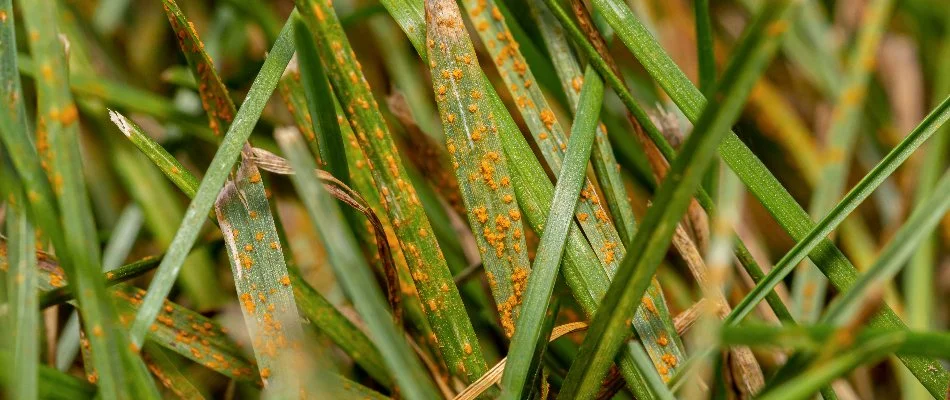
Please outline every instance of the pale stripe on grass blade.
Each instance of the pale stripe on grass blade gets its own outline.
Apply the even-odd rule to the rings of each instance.
[[[78,294],[81,315],[90,332],[88,336],[95,356],[93,360],[101,392],[104,397],[129,398],[133,396],[156,398],[158,393],[144,365],[135,353],[137,348],[129,345],[128,335],[117,323],[116,311],[107,294],[99,273],[100,251],[96,238],[96,230],[82,173],[82,164],[78,139],[78,112],[69,91],[64,44],[59,40],[56,19],[56,3],[48,0],[20,1],[27,29],[31,33],[30,48],[45,79],[37,80],[38,141],[41,159],[47,162],[49,177],[61,211],[62,226],[40,226],[48,235],[52,235],[54,246],[71,260],[66,267]],[[27,196],[33,196],[32,188],[27,186]]]
[[[551,298],[561,261],[566,239],[584,180],[587,164],[592,148],[603,98],[603,83],[592,68],[586,75],[572,126],[566,154],[556,184],[552,204],[532,267],[533,272],[527,281],[522,308],[522,312],[517,320],[517,328],[513,337],[502,382],[503,392],[502,398],[515,399],[526,397],[530,393],[535,371],[530,370],[534,357],[540,357],[547,343],[542,339],[551,333],[543,329],[545,313]]]
[[[612,0],[593,0],[593,7],[605,17],[625,44],[689,119],[695,122],[706,102],[704,98],[634,15],[627,6]],[[719,146],[720,156],[740,178],[790,236],[800,241],[814,225],[794,199],[744,143],[734,133],[730,133]],[[856,271],[844,255],[829,241],[822,241],[811,258],[836,288],[840,289],[856,278]],[[931,360],[911,359],[902,359],[934,396],[943,396],[950,376],[944,368]],[[881,326],[897,327],[904,325],[889,308],[872,321]],[[652,137],[666,157],[670,156],[661,144],[663,140]]]
[[[860,119],[878,53],[878,48],[890,17],[894,0],[876,0],[869,3],[863,12],[861,28],[853,51],[849,58],[849,66],[841,92],[832,111],[830,125],[825,135],[826,143],[822,150],[826,161],[822,164],[819,179],[814,189],[809,207],[809,215],[815,220],[819,219],[833,207],[846,188],[848,172],[858,137]],[[827,280],[812,262],[805,260],[796,272],[792,287],[792,310],[798,320],[804,323],[815,321],[819,316],[827,288]]]
[[[505,334],[510,338],[514,333],[524,290],[531,271],[520,208],[513,189],[508,156],[503,152],[498,135],[498,126],[479,78],[481,71],[474,48],[465,31],[458,7],[449,0],[431,0],[426,3],[427,25],[433,28],[427,30],[433,86],[441,117],[447,150],[450,155],[466,209],[469,224],[472,228]]]
[[[909,218],[880,253],[876,262],[855,281],[849,289],[838,296],[837,300],[829,305],[820,321],[836,325],[845,324],[854,311],[865,292],[873,289],[894,277],[901,269],[921,243],[933,230],[950,207],[950,170],[948,170],[934,187],[931,195],[919,203]]]
[[[729,132],[729,128],[741,111],[750,90],[771,59],[781,35],[767,29],[789,17],[792,1],[779,1],[764,9],[747,29],[735,51],[735,57],[726,70],[715,92],[722,103],[710,103],[700,116],[691,135],[674,161],[665,180],[661,183],[653,202],[631,244],[630,254],[624,261],[601,304],[599,313],[595,315],[591,327],[569,372],[559,397],[564,398],[587,398],[596,394],[602,379],[623,341],[628,338],[626,326],[630,308],[638,305],[670,243],[677,221],[682,217],[693,194],[697,190],[706,168],[715,155],[714,151],[718,144]]]
[[[421,364],[414,356],[403,335],[394,325],[390,313],[386,311],[386,304],[379,292],[367,264],[360,256],[357,244],[350,234],[341,230],[343,219],[339,208],[314,177],[304,172],[293,175],[292,179],[307,209],[313,224],[319,231],[337,277],[352,297],[354,304],[366,323],[383,356],[385,361],[401,392],[411,399],[438,398],[437,393]],[[277,140],[297,171],[311,171],[316,167],[304,148],[298,133],[292,130],[283,130],[275,133]]]
[[[472,326],[431,227],[405,172],[390,133],[366,80],[359,68],[359,64],[330,4],[324,0],[298,0],[299,7],[314,37],[318,52],[333,88],[345,112],[369,164],[384,206],[394,227],[420,296],[446,365],[452,373],[467,382],[475,380],[486,371],[487,367]]]
[[[226,246],[237,292],[250,338],[265,387],[279,392],[283,390],[296,391],[300,383],[298,373],[281,368],[283,359],[289,359],[302,345],[303,336],[286,266],[260,173],[249,157],[245,156],[233,180],[226,183],[215,203],[215,209]]]
[[[924,121],[899,144],[873,169],[845,195],[841,201],[800,240],[792,249],[787,252],[768,275],[756,285],[736,307],[727,319],[728,324],[735,324],[742,320],[764,296],[764,292],[774,287],[803,259],[812,251],[818,250],[825,237],[829,234],[878,186],[924,142],[934,134],[950,117],[950,97],[947,97]],[[858,278],[856,271],[844,285],[839,285],[839,290],[851,287]],[[874,325],[893,327],[888,324],[876,323]]]
[[[292,29],[290,24],[286,24],[267,57],[248,94],[213,159],[180,225],[165,257],[149,287],[148,293],[137,315],[131,331],[133,343],[141,344],[148,328],[157,315],[161,306],[161,302],[168,294],[189,251],[196,240],[202,224],[216,199],[243,147],[293,53]]]
[[[26,198],[9,164],[0,168],[7,175],[0,184],[7,195],[5,222],[9,243],[7,250],[8,258],[7,265],[3,272],[6,276],[6,291],[9,301],[3,305],[8,308],[3,317],[8,320],[10,330],[5,333],[12,335],[13,356],[12,363],[4,365],[12,370],[11,382],[16,382],[8,394],[12,398],[29,399],[36,398],[38,393],[38,368],[40,355],[39,340],[40,326],[35,247],[36,240],[33,227],[27,216]]]
[[[551,205],[554,189],[543,168],[497,94],[482,73],[483,88],[498,123],[502,147],[509,159],[513,182],[523,182],[513,186],[523,213],[534,231],[542,231]],[[609,285],[609,277],[577,224],[573,223],[568,235],[562,272],[576,299],[588,317],[594,314]],[[634,327],[639,335],[649,343],[663,342],[663,336],[669,341],[674,331],[671,319],[657,317],[669,314],[665,301],[650,301],[656,313],[645,308],[637,308],[634,320]],[[387,0],[383,3],[410,39],[423,61],[429,62],[427,50],[424,44],[423,18],[421,10],[415,13],[413,2]],[[620,360],[621,371],[635,394],[645,396],[649,393],[631,357],[625,353]],[[652,286],[649,293],[654,298],[662,299],[662,294]],[[673,351],[677,348],[669,347],[666,351]]]

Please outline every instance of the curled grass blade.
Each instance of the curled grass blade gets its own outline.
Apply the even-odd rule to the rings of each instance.
[[[307,174],[301,173],[293,175],[293,181],[310,215],[313,224],[320,232],[338,278],[352,297],[355,305],[366,323],[389,369],[402,393],[413,399],[437,398],[437,393],[421,364],[413,355],[411,350],[394,324],[383,299],[377,290],[368,266],[359,255],[358,247],[350,234],[340,230],[343,220],[339,208],[315,180]],[[316,167],[304,148],[298,133],[292,130],[275,132],[276,138],[297,171],[312,171]]]
[[[157,272],[151,283],[145,300],[137,315],[131,331],[133,343],[141,343],[148,328],[157,315],[163,299],[167,296],[182,265],[187,254],[196,240],[202,224],[229,174],[232,166],[239,156],[244,145],[293,53],[292,27],[286,24],[267,57],[248,94],[223,140],[202,181]]]
[[[647,71],[660,85],[690,120],[695,121],[706,102],[704,98],[645,28],[625,5],[609,0],[593,0],[593,7],[605,17],[625,44],[641,62]],[[733,170],[788,234],[800,242],[814,225],[794,199],[744,143],[734,133],[730,133],[720,145],[719,152],[722,158]],[[844,255],[829,241],[822,241],[811,257],[836,288],[840,289],[855,279],[856,271]],[[903,359],[904,363],[934,396],[943,396],[949,376],[946,370],[932,361],[917,359]],[[871,321],[876,325],[893,327],[903,326],[891,309],[885,309],[883,313]],[[669,160],[672,153],[668,146],[661,145],[666,139],[651,137]],[[936,369],[938,373],[930,373],[930,369]]]
[[[809,207],[809,215],[815,220],[819,219],[831,209],[845,190],[848,170],[859,133],[859,123],[869,83],[877,58],[878,48],[890,17],[894,4],[894,0],[879,0],[868,3],[864,11],[861,27],[853,53],[849,57],[850,64],[842,86],[842,90],[832,111],[830,125],[826,134],[827,142],[822,152],[828,155],[821,168],[820,177],[814,189]],[[817,319],[827,290],[827,280],[813,264],[806,260],[795,276],[792,287],[793,310],[798,320],[807,323]]]
[[[30,47],[44,78],[37,81],[38,148],[42,159],[47,162],[49,177],[61,211],[62,229],[56,226],[41,226],[53,239],[54,246],[72,259],[66,269],[79,295],[80,311],[89,333],[91,347],[96,356],[93,360],[101,392],[105,397],[130,398],[135,395],[147,398],[157,398],[158,394],[144,365],[135,353],[135,347],[129,345],[129,338],[116,322],[117,315],[99,275],[100,251],[96,238],[96,230],[82,173],[82,163],[78,142],[78,111],[69,91],[65,52],[59,39],[56,20],[57,11],[54,1],[20,1],[28,32],[36,35],[30,39]],[[63,230],[71,233],[64,236]]]
[[[829,305],[820,321],[834,324],[844,324],[867,291],[884,283],[894,277],[908,260],[923,240],[930,234],[950,208],[950,171],[947,171],[933,189],[933,194],[919,204],[905,223],[891,239],[889,243],[881,252],[876,262],[846,291],[840,295],[837,300]]]
[[[715,155],[715,149],[739,114],[751,88],[770,60],[777,47],[780,36],[766,30],[777,22],[782,22],[791,14],[792,2],[781,1],[772,3],[761,12],[747,30],[736,50],[736,56],[724,72],[723,77],[715,92],[722,103],[710,103],[700,116],[691,135],[672,164],[670,171],[658,190],[653,202],[631,244],[630,256],[626,257],[600,307],[601,312],[595,314],[591,327],[566,379],[559,397],[564,398],[590,397],[595,394],[618,349],[627,337],[625,330],[630,308],[639,304],[670,242],[677,222],[683,215],[693,194],[698,188],[706,168]],[[671,365],[684,360],[666,359]]]
[[[603,83],[593,69],[589,69],[585,77],[564,162],[559,174],[547,220],[532,267],[533,272],[527,282],[522,309],[512,341],[504,374],[502,380],[503,398],[515,399],[525,397],[531,390],[530,385],[533,379],[531,367],[534,357],[540,357],[546,344],[542,339],[551,333],[544,330],[545,311],[548,307],[563,254],[566,239],[584,180],[587,164],[592,148],[603,97]]]
[[[320,59],[324,66],[332,86],[352,126],[361,149],[366,156],[368,163],[374,167],[371,171],[384,206],[392,222],[422,302],[427,308],[426,315],[435,334],[445,362],[452,374],[460,377],[467,382],[477,379],[487,368],[470,321],[428,220],[409,181],[395,148],[392,137],[336,16],[335,11],[324,0],[299,0],[298,5],[314,37]]]
[[[469,224],[472,228],[486,272],[502,325],[508,338],[514,334],[525,285],[531,271],[520,208],[512,186],[508,157],[501,149],[497,123],[481,84],[479,64],[472,43],[467,37],[458,7],[449,0],[434,0],[426,3],[427,19],[427,39],[429,44],[431,73],[435,95],[441,117],[447,150],[450,155],[466,209]]]

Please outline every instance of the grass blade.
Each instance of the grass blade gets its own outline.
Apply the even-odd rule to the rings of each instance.
[[[620,171],[616,168],[617,162],[604,125],[598,124],[596,132],[597,137],[594,143],[594,155],[592,162],[598,183],[604,192],[604,196],[618,232],[624,243],[628,243],[633,236],[635,227],[634,215]],[[549,53],[553,55],[553,63],[567,97],[571,108],[576,110],[583,85],[583,72],[563,32],[550,12],[538,2],[531,0],[528,4],[541,32]]]
[[[559,173],[551,208],[532,267],[533,272],[527,283],[522,310],[508,356],[508,361],[502,380],[503,398],[522,398],[529,394],[533,376],[529,376],[533,358],[540,355],[535,346],[543,347],[547,344],[538,341],[550,333],[543,330],[545,312],[550,301],[573,215],[584,180],[587,164],[593,144],[603,96],[603,84],[593,69],[589,69],[585,77],[563,165]]]
[[[187,254],[193,245],[201,228],[201,224],[209,212],[231,169],[277,83],[293,52],[292,29],[290,25],[286,24],[263,65],[234,120],[223,140],[203,179],[157,272],[149,287],[148,293],[137,315],[131,333],[133,343],[141,343],[148,328],[157,315],[161,306],[161,302],[168,294]]]
[[[699,79],[699,89],[705,94],[711,94],[715,82],[716,68],[714,53],[714,42],[709,0],[696,0],[694,4],[695,28],[697,40],[697,52]]]
[[[368,339],[366,335],[347,319],[325,298],[313,289],[300,275],[296,269],[290,267],[289,274],[292,288],[301,314],[315,325],[335,343],[370,375],[374,380],[387,387],[392,388],[392,379],[385,366],[382,355],[373,343]]]
[[[355,305],[365,321],[401,391],[409,398],[434,398],[438,396],[421,365],[392,322],[391,315],[387,312],[385,303],[378,291],[366,263],[360,258],[355,241],[344,231],[340,231],[342,216],[338,207],[315,180],[306,173],[293,174],[293,180],[314,224],[321,232],[321,237],[328,252],[338,278],[352,297]],[[278,131],[275,136],[297,171],[312,171],[315,166],[300,141],[299,134],[292,131]]]
[[[724,327],[720,333],[721,343],[725,345],[747,345],[759,347],[766,346],[778,347],[803,351],[819,351],[831,340],[842,333],[840,327],[825,325],[803,326],[789,326],[783,327],[754,324],[743,324],[742,326]],[[894,350],[896,354],[932,357],[945,359],[950,357],[950,336],[945,332],[926,332],[903,330],[872,328],[866,328],[853,333],[853,342],[859,344],[878,337],[891,335],[895,333],[904,333],[899,347]]]
[[[563,128],[553,112],[526,60],[519,49],[520,43],[515,42],[506,21],[493,0],[467,0],[462,2],[472,19],[482,43],[491,55],[519,111],[546,163],[556,175],[561,170],[568,141]],[[594,187],[586,178],[582,201],[578,202],[575,212],[580,225],[605,269],[610,272],[614,271],[625,252],[625,248]]]
[[[5,177],[3,184],[9,196],[6,211],[6,231],[9,238],[8,255],[8,265],[4,271],[7,275],[6,292],[10,301],[5,305],[10,308],[4,317],[9,321],[11,330],[7,332],[14,336],[12,342],[13,356],[12,363],[6,364],[12,371],[11,382],[16,382],[8,394],[13,398],[32,399],[38,396],[38,368],[40,355],[39,340],[39,313],[37,291],[37,280],[34,230],[27,216],[26,207],[26,198],[14,176]],[[8,168],[4,168],[5,172],[9,171],[14,175]]]
[[[875,361],[896,350],[907,332],[900,330],[873,339],[856,346],[840,355],[810,367],[802,373],[798,377],[783,384],[773,388],[763,395],[759,399],[778,400],[805,399],[817,392],[819,388],[827,385],[833,380],[851,370],[859,365]]]
[[[773,269],[735,308],[727,320],[730,325],[741,321],[764,296],[764,292],[774,286],[792,271],[795,265],[812,251],[818,250],[825,237],[829,234],[885,179],[945,122],[950,118],[950,97],[947,97],[924,121],[899,144],[873,169],[820,221],[777,263]],[[856,275],[847,285],[839,285],[843,288],[850,288],[856,279]]]
[[[706,168],[714,156],[714,149],[727,134],[731,125],[738,116],[751,88],[777,48],[780,35],[767,29],[789,17],[792,2],[781,1],[772,3],[761,12],[747,30],[736,50],[736,56],[725,72],[716,92],[723,104],[711,103],[701,115],[690,137],[673,163],[670,172],[661,184],[650,208],[631,244],[630,256],[626,257],[600,307],[601,311],[595,316],[578,356],[568,374],[559,397],[564,398],[589,398],[595,394],[618,349],[627,336],[624,328],[632,307],[638,305],[670,242],[676,223],[683,215],[693,194],[697,190]]]
[[[619,37],[690,120],[696,121],[705,102],[704,98],[633,14],[625,5],[617,5],[613,0],[593,0],[593,5],[616,31]],[[750,191],[769,211],[786,232],[796,240],[801,241],[814,226],[807,215],[787,191],[752,152],[735,134],[731,132],[720,145],[719,154],[746,185]],[[856,278],[856,271],[844,255],[829,241],[822,241],[811,257],[836,288],[840,289]],[[950,376],[946,370],[932,361],[917,359],[902,359],[934,396],[943,396]],[[892,310],[885,309],[884,313],[873,319],[874,324],[886,327],[903,326]],[[672,152],[669,146],[662,146],[664,139],[650,136],[669,160]],[[939,373],[930,373],[935,368]]]
[[[155,399],[158,395],[144,365],[134,352],[135,347],[129,345],[129,339],[116,322],[116,311],[108,297],[98,271],[100,263],[100,250],[96,241],[96,230],[82,173],[82,164],[78,143],[78,112],[69,91],[65,54],[57,33],[56,6],[53,1],[22,1],[21,5],[28,31],[38,33],[30,42],[31,50],[45,78],[37,81],[38,125],[41,129],[37,132],[41,155],[49,168],[49,176],[61,210],[62,230],[71,233],[65,236],[53,226],[43,226],[43,230],[53,235],[55,247],[72,259],[66,270],[79,293],[80,311],[89,332],[91,347],[96,356],[93,360],[101,392],[105,397],[128,398],[134,395]]]
[[[286,266],[260,173],[251,160],[245,156],[234,180],[226,183],[215,203],[215,209],[228,252],[238,296],[241,302],[244,318],[265,387],[278,392],[285,390],[297,391],[297,372],[282,370],[282,363],[300,349],[303,336]]]
[[[834,324],[844,324],[867,291],[888,281],[896,275],[924,239],[930,234],[950,208],[950,172],[947,171],[933,189],[933,194],[919,204],[905,223],[881,252],[876,262],[846,291],[839,295],[837,300],[829,305],[820,321]]]
[[[218,136],[229,127],[236,113],[235,107],[226,89],[216,71],[210,57],[204,50],[204,45],[198,37],[193,25],[183,14],[174,0],[162,0],[164,10],[177,39],[181,50],[186,59],[198,85],[198,89],[202,105],[208,117],[208,123],[214,135]]]
[[[894,5],[894,0],[878,0],[868,4],[862,19],[862,24],[853,53],[849,56],[850,63],[843,87],[832,114],[830,125],[827,134],[827,143],[823,151],[829,155],[829,160],[822,165],[819,181],[815,187],[809,208],[809,214],[815,221],[828,212],[845,190],[848,168],[856,142],[861,114],[869,83],[876,61],[879,46]],[[827,280],[811,262],[806,261],[796,274],[792,287],[793,303],[793,310],[799,320],[806,323],[816,320],[820,312],[821,304],[827,290]]]
[[[365,80],[333,9],[322,0],[298,0],[299,7],[314,37],[318,52],[336,94],[351,124],[369,164],[376,167],[371,170],[378,190],[395,229],[423,304],[428,305],[427,317],[435,333],[444,359],[452,374],[463,378],[467,382],[476,380],[487,368],[471,324],[432,230],[395,150],[393,139]]]
[[[613,88],[629,111],[666,159],[671,159],[673,155],[672,148],[644,110],[637,104],[632,95],[618,75],[613,71],[611,66],[601,56],[592,44],[588,42],[587,37],[558,3],[554,1],[548,0],[546,3],[570,35],[589,58],[591,65],[595,67],[608,84]],[[735,242],[736,246],[736,256],[745,270],[756,281],[765,275],[743,242],[737,238]],[[792,320],[791,315],[777,294],[771,292],[767,298],[770,306],[782,320]],[[717,213],[715,204],[710,196],[701,188],[697,193],[696,200],[707,213],[713,215]],[[646,180],[648,185],[654,185],[651,177]]]
[[[520,206],[530,226],[536,231],[543,231],[548,211],[551,207],[554,189],[544,170],[500,99],[483,74],[482,78],[485,95],[489,100],[498,124],[502,147],[509,158],[513,182],[525,182],[521,185],[513,185]],[[588,317],[594,314],[609,285],[609,278],[579,226],[574,222],[568,233],[563,274],[574,296]],[[663,343],[662,337],[668,345],[675,332],[671,319],[661,317],[670,313],[657,287],[651,287],[648,293],[656,312],[638,307],[634,317],[634,327],[639,335],[649,343]],[[416,14],[413,4],[397,0],[387,0],[382,3],[403,29],[413,44],[424,43],[424,34],[421,10]],[[625,353],[620,357],[620,368],[632,390],[639,396],[645,396],[649,393],[631,357]],[[669,352],[680,358],[678,345],[667,347],[657,345],[658,354],[650,356],[660,360],[662,354]],[[428,62],[427,48],[423,46],[416,49],[423,61]]]
[[[531,270],[525,241],[520,208],[511,185],[508,157],[503,152],[497,135],[498,127],[480,79],[480,69],[474,49],[465,32],[459,9],[451,1],[433,0],[426,3],[428,31],[427,38],[430,45],[431,74],[436,98],[442,121],[446,146],[451,157],[466,209],[469,224],[472,228],[505,334],[510,337],[514,334],[526,283]],[[542,306],[541,315],[546,307]]]

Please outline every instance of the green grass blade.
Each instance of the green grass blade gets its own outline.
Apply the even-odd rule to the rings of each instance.
[[[432,331],[427,320],[403,253],[396,239],[392,224],[383,206],[367,161],[353,131],[348,123],[338,102],[334,101],[334,112],[343,140],[349,147],[345,151],[353,189],[360,194],[381,222],[394,259],[402,297],[399,301],[403,306],[409,320],[423,337],[432,337]],[[316,133],[311,138],[307,132],[313,130],[312,118],[307,110],[306,97],[299,81],[299,71],[288,68],[288,72],[282,80],[282,85],[286,91],[285,98],[297,98],[301,105],[296,112],[300,117],[295,117],[296,126],[303,132],[311,151],[315,155],[322,154],[316,142]],[[349,226],[358,237],[369,237],[364,223]],[[425,198],[420,194],[420,200]]]
[[[933,189],[933,194],[919,204],[905,223],[891,239],[889,243],[881,252],[876,262],[846,291],[840,295],[836,301],[831,303],[820,320],[832,324],[843,324],[849,316],[853,314],[855,307],[859,306],[862,298],[868,290],[894,277],[899,271],[924,239],[931,233],[950,207],[950,171],[947,171]]]
[[[901,330],[869,340],[856,346],[840,355],[809,367],[796,378],[774,388],[762,395],[759,399],[776,400],[806,399],[815,394],[821,388],[859,365],[875,361],[896,350],[907,333]]]
[[[714,41],[709,0],[694,0],[694,12],[697,49],[697,53],[699,82],[699,88],[705,94],[711,94],[712,89],[715,82],[716,68],[714,53]]]
[[[212,161],[185,215],[164,259],[149,287],[148,295],[140,308],[131,332],[133,343],[141,343],[148,328],[157,315],[163,299],[167,296],[182,265],[187,254],[197,238],[202,224],[229,174],[231,167],[237,159],[244,145],[293,53],[292,27],[286,24],[267,57],[249,92]]]
[[[27,217],[26,206],[26,199],[17,181],[12,177],[5,177],[3,184],[10,196],[6,209],[6,231],[9,238],[8,257],[6,292],[10,300],[5,306],[10,308],[5,316],[9,321],[11,330],[6,333],[12,334],[13,358],[11,364],[6,364],[12,371],[11,381],[16,383],[8,394],[13,398],[32,399],[38,396],[38,369],[40,353],[39,342],[39,313],[37,291],[37,279],[34,228]]]
[[[290,390],[295,391],[299,385],[297,372],[282,369],[282,359],[290,359],[302,344],[303,334],[282,250],[279,245],[275,226],[259,170],[250,159],[244,158],[234,180],[226,183],[215,203],[215,209],[228,252],[238,296],[242,306],[243,315],[265,387],[275,391]]]
[[[181,399],[198,400],[204,400],[203,395],[183,373],[176,364],[162,348],[156,344],[151,342],[146,342],[143,351],[143,358],[149,370],[157,379],[161,383],[170,391]]]
[[[521,312],[511,345],[502,381],[503,393],[502,398],[515,399],[524,397],[530,393],[532,379],[530,367],[537,352],[534,347],[547,345],[538,341],[550,333],[542,330],[545,316],[560,266],[566,239],[584,180],[587,164],[592,148],[603,98],[603,83],[593,69],[589,69],[585,77],[563,165],[559,173],[551,208],[532,267],[533,272],[528,280]]]
[[[32,398],[45,399],[93,399],[97,392],[97,387],[84,380],[44,365],[39,365],[38,371],[39,381],[45,383],[39,387],[38,395]],[[6,382],[12,377],[10,368],[0,368],[0,382]],[[10,354],[3,349],[0,353],[0,364],[5,365],[11,365]]]
[[[594,143],[594,155],[592,162],[598,183],[604,192],[604,196],[618,232],[624,243],[628,244],[634,233],[635,227],[635,219],[624,182],[617,165],[617,161],[610,143],[605,126],[598,124],[596,132],[597,137]],[[553,55],[553,63],[567,97],[568,103],[573,110],[577,107],[583,83],[583,72],[563,32],[550,12],[538,2],[531,0],[528,4],[541,32],[549,54]]]
[[[828,325],[802,326],[789,326],[783,327],[754,324],[744,324],[740,326],[724,327],[719,334],[722,345],[746,345],[760,347],[778,347],[803,351],[820,351],[829,340],[834,340],[836,335],[840,335],[842,328]],[[933,357],[945,359],[950,357],[950,334],[943,332],[927,332],[903,330],[872,328],[866,328],[854,333],[853,341],[859,344],[877,337],[891,335],[900,331],[904,334],[899,347],[894,350],[895,354]]]
[[[217,323],[196,312],[166,300],[162,305],[162,310],[156,321],[149,329],[148,338],[164,347],[226,376],[239,380],[260,384],[255,365],[248,362],[243,356],[243,351],[226,333]],[[133,320],[135,312],[141,304],[146,292],[131,285],[119,283],[121,280],[140,275],[153,269],[157,260],[147,259],[115,270],[105,274],[115,286],[111,290],[111,296],[121,316],[120,321],[124,323]],[[53,294],[68,284],[63,270],[58,261],[43,253],[39,253],[38,261],[39,273],[39,288]],[[0,262],[6,261],[1,251]]]
[[[347,39],[332,8],[325,1],[299,0],[300,7],[317,45],[318,53],[337,96],[346,113],[369,164],[375,167],[371,171],[387,212],[393,224],[423,304],[428,306],[426,314],[435,333],[445,362],[452,374],[461,377],[467,382],[473,381],[483,374],[487,368],[471,324],[428,220],[409,181],[395,148],[394,142]]]
[[[439,109],[446,143],[460,188],[469,224],[472,228],[505,334],[510,337],[514,334],[525,287],[531,268],[527,253],[520,207],[515,195],[509,170],[509,159],[502,149],[498,135],[498,126],[480,79],[481,72],[473,46],[466,34],[458,7],[450,1],[434,0],[426,4],[428,26],[437,28],[427,29],[434,92]],[[541,316],[546,307],[542,305]]]
[[[385,366],[382,355],[373,343],[368,339],[366,335],[347,319],[328,301],[311,287],[300,275],[296,269],[290,267],[289,276],[298,306],[302,316],[308,319],[341,348],[375,380],[386,387],[392,387],[392,379]]]
[[[180,126],[188,132],[203,140],[210,142],[217,142],[216,138],[203,120],[178,110],[174,103],[156,94],[126,85],[119,82],[94,76],[86,75],[79,72],[71,72],[69,78],[70,89],[77,97],[98,99],[110,106],[132,112],[138,112],[171,122]],[[21,53],[18,57],[18,67],[21,73],[35,78],[36,74],[33,60]]]
[[[134,145],[144,154],[189,198],[195,198],[199,185],[199,180],[184,167],[175,157],[170,154],[158,143],[152,139],[135,123],[130,119],[115,111],[109,110],[110,119],[129,140]]]
[[[216,71],[210,57],[204,50],[204,45],[198,36],[193,24],[185,17],[174,0],[162,0],[164,10],[181,49],[198,84],[198,89],[202,105],[208,117],[208,123],[214,135],[219,137],[230,125],[236,113],[234,104]]]
[[[610,0],[593,0],[594,8],[603,14],[625,44],[689,119],[695,121],[705,103],[704,98],[633,14],[625,5],[616,5]],[[801,241],[814,225],[794,199],[744,143],[732,132],[720,145],[719,152],[721,157],[748,187],[750,191],[769,211],[786,232],[796,240]],[[811,257],[836,288],[840,289],[855,279],[856,272],[853,266],[830,241],[823,241]],[[916,359],[904,359],[905,363],[935,396],[942,396],[950,377],[944,368],[931,361]],[[894,327],[903,325],[892,311],[887,309],[872,321],[875,325]],[[669,146],[662,145],[664,139],[651,136],[668,159]],[[935,374],[927,371],[935,368],[939,372]]]
[[[591,397],[595,394],[616,353],[627,336],[625,329],[630,309],[638,305],[670,242],[674,229],[699,185],[706,168],[715,155],[715,147],[729,133],[729,128],[738,116],[750,90],[776,50],[781,33],[776,34],[767,29],[789,17],[792,2],[781,1],[772,3],[761,12],[747,30],[736,50],[736,55],[724,73],[722,80],[716,91],[717,97],[723,99],[723,104],[711,103],[699,118],[691,135],[672,164],[670,171],[658,190],[653,202],[631,244],[630,256],[625,259],[600,307],[602,311],[596,314],[577,358],[572,365],[559,396],[563,398]]]
[[[878,49],[894,4],[894,0],[877,0],[867,5],[863,15],[861,27],[853,53],[849,57],[850,63],[843,87],[832,112],[830,126],[826,134],[827,142],[823,150],[828,156],[828,161],[823,164],[809,206],[809,215],[817,221],[832,208],[845,190],[848,171],[858,136],[860,118],[873,69],[876,63]],[[817,320],[827,288],[827,280],[811,262],[806,261],[796,274],[792,287],[793,305],[792,311],[801,322],[805,323]]]
[[[158,395],[144,365],[134,352],[125,333],[116,322],[116,313],[99,275],[100,251],[96,238],[96,230],[82,173],[82,164],[78,142],[78,112],[69,91],[65,54],[57,33],[56,6],[52,1],[20,1],[28,32],[36,32],[35,37],[31,37],[30,46],[43,77],[37,81],[38,123],[38,137],[41,153],[49,168],[49,176],[61,210],[62,230],[71,233],[66,235],[47,232],[57,236],[62,236],[62,240],[53,240],[55,246],[72,260],[68,268],[80,300],[80,310],[89,333],[92,350],[96,355],[93,360],[101,392],[106,397],[129,398],[133,395],[155,399]]]
[[[504,82],[548,167],[556,174],[561,170],[568,141],[564,129],[558,120],[520,49],[520,43],[515,42],[506,21],[493,0],[466,0],[461,2],[469,14],[482,43],[491,55]],[[625,252],[625,248],[617,231],[604,209],[599,195],[591,182],[585,178],[585,187],[582,200],[578,202],[575,212],[579,223],[600,261],[609,272],[614,271]]]
[[[366,323],[402,393],[412,399],[434,398],[438,396],[425,371],[393,323],[390,313],[386,311],[386,304],[378,290],[368,267],[361,257],[353,237],[341,229],[343,221],[339,208],[318,182],[310,174],[298,173],[293,176],[293,181],[310,215],[312,222],[319,230],[337,276],[353,299],[355,305]],[[298,134],[292,131],[279,131],[276,135],[279,143],[297,171],[311,171],[316,167],[302,145]]]
[[[340,126],[336,118],[336,113],[329,110],[335,110],[335,101],[323,67],[317,55],[317,51],[312,37],[301,19],[297,18],[295,22],[295,40],[297,47],[297,59],[300,70],[301,84],[305,92],[308,108],[308,113],[312,121],[312,129],[316,134],[319,151],[319,160],[324,170],[341,180],[345,184],[350,185],[350,174],[347,163]]]
[[[500,99],[483,74],[482,78],[485,95],[491,100],[490,104],[497,119],[502,146],[509,159],[513,182],[524,182],[519,185],[513,185],[517,198],[529,224],[536,231],[543,231],[551,205],[554,189],[544,170]],[[594,314],[609,285],[609,278],[579,226],[574,222],[568,234],[563,274],[575,298],[581,305],[588,317]],[[637,332],[656,353],[650,356],[658,361],[667,352],[679,359],[683,358],[679,345],[672,346],[675,332],[671,319],[662,317],[670,315],[666,303],[657,287],[653,285],[649,292],[649,302],[656,311],[638,307],[632,323]],[[385,0],[383,4],[397,21],[413,44],[424,42],[425,31],[418,28],[424,25],[422,12],[414,13],[413,3]],[[631,357],[626,353],[621,355],[620,364],[621,370],[634,393],[645,396],[649,393]],[[415,47],[423,61],[428,62],[427,47]],[[675,370],[664,365],[668,372]],[[669,347],[658,344],[666,342]]]
[[[924,121],[899,144],[873,169],[845,195],[843,199],[796,244],[775,266],[771,272],[738,304],[727,319],[729,325],[742,320],[764,296],[765,291],[772,288],[793,270],[793,267],[811,252],[820,249],[820,245],[831,232],[885,179],[925,141],[937,131],[943,123],[950,119],[950,97],[947,97]],[[855,272],[845,285],[839,285],[843,288],[850,288],[857,278]]]
[[[655,144],[665,158],[669,160],[673,158],[673,152],[672,148],[644,110],[639,106],[619,76],[615,73],[573,21],[557,2],[549,0],[545,2],[568,33],[585,53],[595,68],[620,97],[625,106]],[[762,278],[765,274],[753,258],[743,242],[736,238],[736,255],[742,266],[755,281]],[[772,292],[767,297],[769,304],[782,320],[792,320],[791,314],[776,293]],[[713,215],[717,213],[715,204],[710,196],[701,188],[697,193],[696,199],[707,213]],[[647,181],[651,182],[652,174]]]

